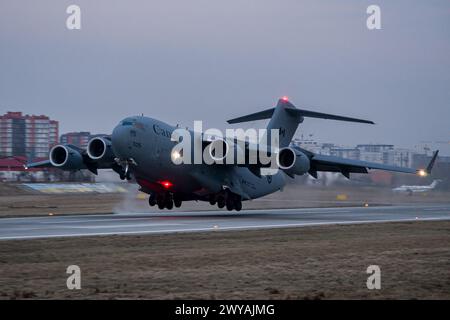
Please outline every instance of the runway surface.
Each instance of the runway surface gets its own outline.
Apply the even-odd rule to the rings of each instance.
[[[450,204],[435,204],[437,205],[407,206],[366,207],[330,208],[281,209],[271,210],[244,210],[240,212],[214,211],[191,212],[162,211],[158,213],[146,213],[95,215],[60,216],[17,218],[0,218],[0,240],[25,239],[77,236],[117,235],[212,231],[225,230],[239,230],[265,228],[298,227],[318,225],[369,223],[397,221],[450,220]]]

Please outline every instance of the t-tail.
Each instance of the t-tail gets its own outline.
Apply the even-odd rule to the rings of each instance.
[[[438,178],[437,180],[433,180],[433,182],[431,183],[429,187],[432,189],[433,189],[437,186],[440,181]]]
[[[289,100],[286,96],[278,100],[276,107],[268,109],[236,118],[226,121],[230,124],[266,119],[270,119],[267,129],[270,134],[270,129],[279,129],[279,148],[288,147],[300,123],[302,123],[305,117],[335,120],[361,123],[374,124],[374,122],[366,120],[330,114],[323,113],[301,109],[296,108]]]

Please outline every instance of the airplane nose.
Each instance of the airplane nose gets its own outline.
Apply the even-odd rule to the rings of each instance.
[[[129,129],[129,127],[125,126],[121,123],[114,128],[111,138],[112,142],[112,148],[114,152],[114,154],[118,156],[120,158],[125,159],[129,157],[128,152]]]

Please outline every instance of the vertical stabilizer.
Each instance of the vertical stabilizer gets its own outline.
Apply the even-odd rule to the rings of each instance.
[[[284,98],[279,99],[271,118],[267,126],[268,133],[270,137],[270,130],[273,129],[279,129],[279,148],[287,147],[290,143],[297,129],[299,124],[303,121],[303,117],[298,113],[292,111],[296,110],[295,106],[289,102],[287,98],[283,97]],[[271,142],[269,137],[268,141]]]

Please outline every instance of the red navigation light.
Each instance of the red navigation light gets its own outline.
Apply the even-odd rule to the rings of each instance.
[[[283,102],[288,102],[289,100],[290,99],[286,96],[282,96],[284,97],[281,97],[281,100],[285,101]]]
[[[165,180],[166,181],[162,181],[160,182],[163,187],[167,189],[169,189],[172,185],[173,184],[169,181]]]

